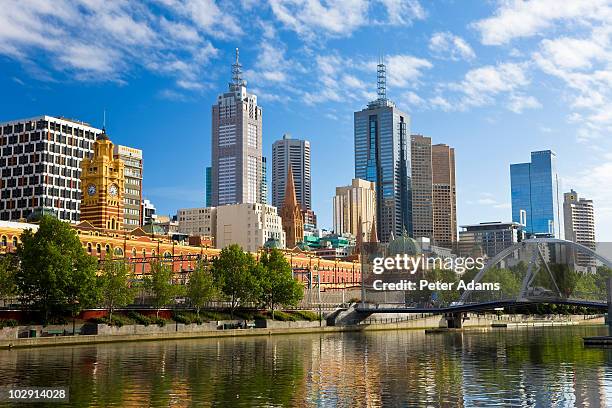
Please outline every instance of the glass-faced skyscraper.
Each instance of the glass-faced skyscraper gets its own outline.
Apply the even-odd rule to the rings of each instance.
[[[510,164],[511,182],[512,221],[524,224],[526,235],[531,236],[537,236],[562,237],[561,230],[559,199],[559,182],[556,167],[556,154],[552,150],[536,151],[531,153],[531,163]]]
[[[377,227],[378,239],[382,242],[388,242],[392,235],[396,237],[400,235],[405,231],[412,236],[411,179],[410,146],[409,116],[405,113],[396,108],[395,104],[386,97],[386,75],[385,66],[381,61],[378,65],[378,98],[374,101],[370,102],[366,108],[354,114],[355,166],[355,178],[365,179],[376,183],[377,216]]]
[[[241,64],[238,59],[238,49],[236,49],[236,60],[232,67],[232,80],[229,84],[229,91],[218,96],[217,102],[212,108],[212,206],[242,203],[259,203],[261,199],[262,182],[262,109],[257,103],[257,96],[247,92],[246,83],[242,78]]]

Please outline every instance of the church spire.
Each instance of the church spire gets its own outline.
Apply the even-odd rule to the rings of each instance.
[[[289,166],[286,183],[285,194],[284,201],[281,210],[282,225],[286,235],[286,244],[287,248],[292,249],[299,243],[303,241],[304,235],[304,224],[301,209],[297,201],[294,179],[291,166]]]

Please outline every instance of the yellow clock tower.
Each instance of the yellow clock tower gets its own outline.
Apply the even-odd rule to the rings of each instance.
[[[95,227],[113,230],[122,230],[124,214],[123,198],[124,194],[124,162],[120,159],[115,159],[113,155],[113,145],[103,128],[103,133],[98,135],[97,139],[94,143],[94,150],[93,157],[83,159],[81,165],[81,197],[80,220],[89,222]]]

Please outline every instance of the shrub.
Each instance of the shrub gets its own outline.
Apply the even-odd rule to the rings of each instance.
[[[88,320],[90,323],[99,324],[106,324],[112,326],[121,327],[125,325],[132,324],[132,321],[124,316],[118,315],[114,315],[111,322],[107,317],[102,317],[92,318]]]
[[[162,318],[156,317],[151,319],[151,323],[158,325],[160,327],[164,327],[166,323],[166,321]]]
[[[283,321],[295,321],[297,320],[295,316],[286,312],[280,311],[275,311],[274,314],[274,320]],[[271,317],[271,312],[269,314]]]
[[[7,327],[15,327],[19,325],[18,321],[13,319],[7,319],[3,320],[0,320],[0,329]]]
[[[292,314],[297,317],[301,320],[312,321],[319,321],[319,313],[311,311],[303,310],[299,310],[297,311],[293,311]]]
[[[173,316],[173,320],[177,322],[178,323],[187,324],[185,325],[192,324],[197,324],[199,325],[203,323],[203,319],[195,314],[193,313],[181,312],[183,313],[175,313]]]
[[[230,315],[225,313],[213,311],[201,311],[200,314],[202,320],[205,321],[213,321],[228,320],[232,319]]]
[[[151,318],[143,315],[139,313],[132,311],[127,312],[127,317],[133,320],[138,324],[146,326],[149,326],[150,324],[157,323]]]

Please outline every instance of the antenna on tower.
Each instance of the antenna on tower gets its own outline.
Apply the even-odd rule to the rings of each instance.
[[[379,58],[379,62],[377,66],[377,92],[378,100],[383,101],[387,99],[386,94],[386,67],[384,63],[384,57],[381,55]]]
[[[102,130],[105,131],[106,125],[106,111],[104,108],[103,113],[103,126]]]
[[[232,66],[232,82],[230,85],[234,88],[246,85],[244,80],[242,78],[242,66],[239,61],[239,50],[237,47],[235,50],[235,62]]]

